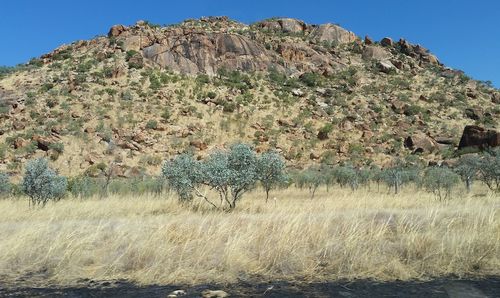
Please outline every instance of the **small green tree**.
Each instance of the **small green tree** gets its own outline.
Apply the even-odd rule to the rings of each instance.
[[[461,156],[455,168],[455,172],[460,175],[461,179],[465,184],[467,193],[470,193],[473,181],[475,180],[478,171],[481,164],[480,158],[476,155],[471,155],[469,154]]]
[[[202,177],[200,163],[194,159],[191,155],[186,154],[182,154],[169,161],[165,162],[162,167],[162,174],[168,182],[170,188],[176,192],[180,201],[184,203],[191,201],[193,198],[193,192],[197,190],[197,195],[202,193],[198,191],[198,187],[202,181]]]
[[[171,161],[165,162],[162,168],[162,174],[167,180],[171,188],[176,191],[181,201],[188,202],[192,200],[193,194],[204,199],[210,204],[216,208],[223,208],[223,204],[226,203],[229,210],[235,209],[237,202],[241,199],[243,194],[254,187],[258,177],[256,170],[256,155],[252,148],[244,144],[235,144],[228,150],[221,150],[213,153],[203,162],[195,161],[191,155],[184,154],[176,157]],[[205,185],[218,192],[221,202],[220,206],[216,205],[204,194],[200,190],[201,185]]]
[[[313,199],[317,190],[324,182],[324,178],[323,174],[319,168],[315,167],[311,167],[299,174],[297,178],[296,179],[296,186],[302,189],[302,188],[307,187],[311,195],[311,199]]]
[[[266,193],[266,203],[268,202],[270,190],[286,182],[287,178],[285,172],[285,163],[281,157],[277,152],[273,151],[267,151],[260,156],[257,160],[256,171],[260,182]]]
[[[453,187],[457,185],[460,180],[460,176],[451,170],[446,167],[432,167],[426,170],[422,182],[423,186],[429,191],[433,193],[441,200],[445,199],[450,197]]]
[[[0,173],[0,198],[8,196],[11,192],[12,188],[12,186],[10,182],[10,178],[8,174],[1,172]]]
[[[393,188],[396,195],[400,192],[402,186],[407,183],[412,181],[417,183],[419,179],[419,173],[418,169],[414,168],[405,167],[402,161],[397,161],[393,167],[382,170],[381,175],[382,180],[387,184],[389,188]]]
[[[231,174],[230,177],[230,188],[232,197],[232,201],[229,208],[234,209],[236,206],[236,202],[241,199],[241,196],[246,192],[250,190],[254,187],[258,177],[256,170],[256,162],[257,158],[255,153],[251,147],[245,144],[236,144],[230,147],[228,155],[228,166]]]
[[[360,183],[358,175],[357,170],[352,167],[348,166],[339,166],[341,167],[336,167],[334,170],[334,175],[337,183],[342,187],[344,187],[349,186],[353,191],[357,189],[359,187]]]
[[[60,176],[48,166],[48,161],[44,158],[37,159],[28,161],[22,183],[22,190],[30,199],[32,204],[45,206],[49,200],[57,200],[63,197],[67,188],[67,181],[66,177]]]
[[[500,191],[500,151],[499,149],[491,151],[485,154],[486,155],[482,158],[478,168],[479,172],[479,179],[492,190],[498,192]]]

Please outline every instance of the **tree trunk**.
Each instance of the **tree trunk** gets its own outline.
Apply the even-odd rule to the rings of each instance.
[[[466,181],[466,187],[467,193],[470,193],[471,191],[471,183],[472,185],[471,180],[469,177],[467,177],[465,183]]]

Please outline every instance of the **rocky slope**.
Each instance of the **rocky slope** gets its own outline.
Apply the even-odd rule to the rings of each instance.
[[[251,25],[242,24],[223,17],[211,17],[163,27],[141,21],[132,26],[114,25],[107,35],[62,46],[52,52],[30,61],[27,65],[0,75],[0,169],[19,174],[26,159],[39,156],[48,156],[61,173],[72,176],[85,173],[92,176],[102,175],[111,164],[115,175],[124,177],[157,173],[162,160],[187,150],[201,157],[214,148],[239,140],[255,144],[258,151],[273,148],[281,151],[291,165],[300,167],[313,162],[338,163],[348,160],[361,166],[373,163],[384,165],[396,156],[426,163],[452,157],[466,125],[475,124],[488,129],[498,129],[500,93],[486,83],[472,80],[462,72],[448,68],[426,49],[402,39],[395,41],[388,37],[376,42],[368,37],[363,39],[335,24],[310,25],[298,20],[285,18],[265,20]]]

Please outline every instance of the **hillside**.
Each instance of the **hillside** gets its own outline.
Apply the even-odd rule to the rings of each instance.
[[[182,152],[191,151],[201,158],[213,149],[237,141],[252,143],[259,152],[274,147],[283,154],[289,165],[298,167],[321,162],[333,164],[348,160],[360,166],[370,164],[387,165],[395,156],[425,163],[452,158],[465,126],[473,124],[492,129],[499,129],[500,93],[487,83],[472,80],[461,71],[448,68],[426,49],[402,39],[397,41],[386,37],[377,43],[368,37],[361,38],[335,24],[310,25],[296,19],[276,18],[247,25],[222,17],[210,17],[162,27],[141,20],[132,26],[114,25],[107,35],[62,46],[22,66],[0,71],[0,169],[15,175],[21,173],[24,162],[33,157],[48,156],[61,174],[71,176],[85,173],[91,176],[99,176],[113,163],[115,176],[130,177],[142,174],[157,174],[162,161]]]

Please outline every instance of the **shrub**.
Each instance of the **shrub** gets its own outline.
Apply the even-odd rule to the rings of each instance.
[[[146,129],[157,129],[158,125],[157,121],[155,120],[149,120],[146,125]]]
[[[168,108],[164,108],[164,109],[161,115],[162,119],[165,119],[163,120],[168,121],[171,117],[171,113],[169,109]]]
[[[258,176],[258,178],[266,193],[266,202],[268,201],[269,195],[269,191],[274,188],[286,182],[285,167],[285,163],[279,154],[274,151],[269,151],[262,154],[257,160],[257,164],[256,168]]]
[[[311,87],[315,87],[319,85],[320,85],[320,77],[318,74],[312,73],[304,73],[304,74],[300,76],[300,81],[304,83],[306,86]]]
[[[75,197],[82,198],[87,198],[97,193],[98,191],[98,187],[89,177],[85,176],[81,177],[76,177],[68,181],[68,189],[71,194]]]
[[[64,149],[64,145],[65,144],[57,142],[59,143],[53,143],[48,146],[49,148],[50,149],[51,149],[60,154],[63,153]]]
[[[440,200],[448,198],[450,196],[452,188],[460,181],[460,176],[451,170],[445,167],[432,167],[426,170],[422,183],[425,188],[429,191],[435,194]]]
[[[10,194],[12,187],[12,186],[10,182],[10,177],[6,173],[0,172],[0,198],[8,196]]]
[[[67,188],[67,181],[65,177],[57,175],[53,170],[49,168],[47,159],[42,158],[28,161],[22,183],[22,191],[31,199],[31,203],[34,205],[38,204],[43,206],[50,200],[57,200],[63,197]]]

